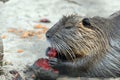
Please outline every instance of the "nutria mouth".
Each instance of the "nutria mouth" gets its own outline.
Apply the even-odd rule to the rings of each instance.
[[[54,56],[55,51],[56,53],[55,58],[61,59],[63,61],[67,61],[67,59],[65,55],[60,53],[61,52],[58,52],[55,48],[51,47],[48,47],[46,51],[46,56],[50,56]],[[50,50],[52,50],[52,55],[51,54]]]

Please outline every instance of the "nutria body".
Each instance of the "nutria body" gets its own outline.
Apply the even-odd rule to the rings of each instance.
[[[72,77],[79,77],[77,76],[84,77],[98,77],[103,78],[116,77],[120,77],[120,12],[116,12],[118,13],[115,13],[108,18],[99,17],[85,18],[82,17],[77,15],[73,15],[65,17],[65,16],[50,29],[47,31],[46,36],[52,47],[56,49],[59,54],[64,55],[65,55],[66,59],[66,60],[63,61],[62,58],[54,58],[49,60],[50,65],[54,68],[59,70],[60,74],[60,75],[64,75]]]

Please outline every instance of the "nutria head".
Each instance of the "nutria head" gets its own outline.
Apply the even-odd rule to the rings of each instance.
[[[46,35],[47,39],[50,43],[52,47],[56,49],[58,53],[63,54],[65,55],[67,59],[72,60],[89,55],[103,53],[107,50],[108,41],[107,38],[107,34],[105,34],[105,33],[98,24],[96,25],[95,21],[92,21],[91,18],[83,18],[80,16],[74,15],[70,15],[72,16],[67,16],[67,17],[65,16],[59,21],[51,28],[47,31]]]

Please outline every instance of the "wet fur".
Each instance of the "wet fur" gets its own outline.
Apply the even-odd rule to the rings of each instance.
[[[98,77],[103,78],[116,77],[120,77],[120,21],[120,12],[117,12],[117,15],[116,13],[114,14],[109,18],[96,17],[90,18],[89,19],[91,25],[88,27],[84,26],[81,21],[84,19],[80,16],[75,15],[64,17],[50,29],[49,28],[48,32],[45,34],[50,36],[49,37],[48,39],[51,44],[52,47],[57,49],[60,55],[61,54],[65,55],[67,58],[66,62],[59,59],[53,58],[55,59],[50,59],[49,62],[53,68],[57,69],[60,71],[60,75],[66,75],[72,77],[78,77],[76,76],[85,77]]]

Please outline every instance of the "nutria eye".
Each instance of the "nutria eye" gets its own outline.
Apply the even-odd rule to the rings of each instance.
[[[66,26],[65,29],[71,29],[73,27],[71,26]]]
[[[90,22],[88,18],[84,18],[82,21],[82,24],[86,27],[90,28],[91,26]]]

